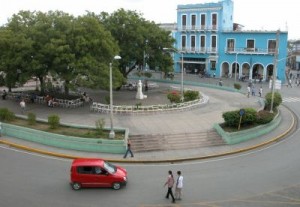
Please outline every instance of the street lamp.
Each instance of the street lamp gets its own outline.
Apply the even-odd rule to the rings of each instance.
[[[183,60],[184,62],[183,57],[183,52],[181,52],[173,48],[164,48],[162,49],[166,51],[168,50],[172,50],[172,51],[181,55],[181,101],[185,100],[184,99],[184,91],[183,80],[184,66],[183,62],[184,64]]]
[[[280,31],[278,30],[276,33],[276,42],[274,58],[274,65],[273,72],[272,89],[272,93],[271,100],[270,113],[273,113],[274,98],[275,88],[275,82],[277,79],[277,70],[278,58],[279,38]]]
[[[110,119],[111,129],[109,134],[109,138],[112,139],[116,138],[115,137],[115,134],[113,124],[113,101],[112,84],[112,62],[109,63],[110,75]],[[118,60],[122,58],[119,56],[114,56],[113,60]]]

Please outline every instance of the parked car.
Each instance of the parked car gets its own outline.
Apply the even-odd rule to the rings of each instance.
[[[119,166],[116,166],[102,159],[94,158],[81,158],[73,160],[70,171],[70,182],[71,186],[74,190],[78,190],[84,187],[110,187],[116,190],[120,189],[122,186],[126,185],[127,181],[127,170]]]

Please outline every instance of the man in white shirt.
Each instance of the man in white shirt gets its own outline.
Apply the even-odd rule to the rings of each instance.
[[[176,184],[175,195],[175,199],[180,200],[181,200],[181,193],[183,186],[183,176],[181,175],[181,171],[177,171],[178,178],[177,179]]]
[[[26,104],[23,98],[20,103],[21,111],[23,114],[25,112]]]

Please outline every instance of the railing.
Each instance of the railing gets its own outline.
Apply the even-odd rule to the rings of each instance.
[[[199,99],[187,102],[178,103],[166,104],[152,105],[142,106],[118,105],[120,106],[114,105],[113,108],[113,113],[118,114],[141,114],[157,112],[157,113],[168,112],[176,111],[189,110],[199,106],[205,104],[209,101],[209,97],[205,95],[202,94],[202,97]],[[109,105],[96,102],[93,102],[90,107],[90,111],[92,112],[105,113],[110,113],[110,109]]]
[[[218,49],[215,47],[181,47],[183,48],[179,48],[178,51],[181,53],[218,53]]]
[[[197,31],[217,31],[218,29],[217,25],[197,25],[199,26],[193,25],[188,25],[190,26],[183,25],[178,27],[178,31],[182,32]]]
[[[275,53],[275,49],[269,48],[246,48],[248,47],[242,48],[237,48],[229,47],[225,47],[225,51],[226,53],[237,54],[235,53],[242,54],[267,54],[274,55]]]

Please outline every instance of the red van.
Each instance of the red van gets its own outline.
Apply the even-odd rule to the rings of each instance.
[[[82,187],[111,187],[116,190],[120,189],[122,185],[126,185],[127,181],[127,173],[126,169],[122,168],[123,167],[116,166],[104,160],[96,158],[82,158],[73,160],[72,165],[70,171],[71,171],[70,176],[70,184],[74,190],[78,190]]]

